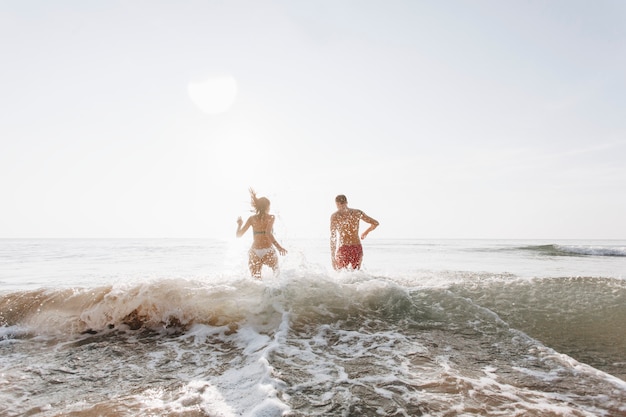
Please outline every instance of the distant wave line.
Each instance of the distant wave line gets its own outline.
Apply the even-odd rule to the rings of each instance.
[[[536,252],[548,256],[596,256],[619,257],[626,257],[626,247],[591,246],[575,245],[546,244],[548,245],[536,245],[523,247],[517,249]]]

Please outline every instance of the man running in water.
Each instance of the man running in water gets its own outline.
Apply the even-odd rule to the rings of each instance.
[[[338,195],[335,199],[338,210],[331,215],[330,224],[330,244],[332,265],[335,270],[351,267],[353,269],[360,269],[363,255],[361,239],[365,239],[367,235],[379,225],[378,221],[368,216],[361,210],[349,208],[347,204],[347,199],[345,195]],[[359,228],[360,220],[364,221],[370,225],[359,237]],[[338,240],[339,246],[336,245]]]

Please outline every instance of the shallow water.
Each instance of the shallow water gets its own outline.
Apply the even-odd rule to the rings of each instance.
[[[265,270],[262,282],[247,277],[244,246],[239,243],[189,240],[125,241],[82,241],[2,241],[0,319],[0,415],[82,416],[121,415],[225,416],[397,415],[424,416],[626,416],[626,307],[626,284],[621,275],[626,264],[622,242],[561,243],[498,241],[374,241],[365,245],[365,269],[353,273],[329,271],[325,241],[294,241],[277,277]]]

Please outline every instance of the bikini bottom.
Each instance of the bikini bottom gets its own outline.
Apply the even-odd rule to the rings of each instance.
[[[267,248],[252,248],[251,247],[250,252],[255,254],[259,259],[263,259],[264,257],[270,253],[274,253],[275,255],[275,251],[273,247],[269,247]]]

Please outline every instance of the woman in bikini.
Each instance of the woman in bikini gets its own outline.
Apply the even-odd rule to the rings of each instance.
[[[250,271],[253,277],[260,279],[262,266],[266,265],[272,268],[276,273],[278,265],[278,260],[274,246],[283,257],[287,252],[276,240],[273,234],[274,215],[269,214],[270,202],[266,197],[257,197],[255,191],[250,188],[251,199],[251,203],[256,213],[248,218],[244,225],[241,216],[237,220],[237,229],[236,236],[241,238],[251,226],[253,231],[253,242],[249,252],[249,265]]]

